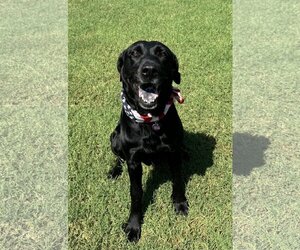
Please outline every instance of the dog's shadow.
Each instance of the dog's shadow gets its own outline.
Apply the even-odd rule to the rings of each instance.
[[[191,177],[196,174],[201,176],[205,175],[206,169],[213,165],[213,152],[215,148],[216,142],[215,138],[211,136],[201,133],[194,133],[185,131],[184,136],[184,143],[186,147],[188,155],[188,159],[184,160],[182,165],[184,181],[185,185],[186,186]],[[165,164],[158,167],[154,167],[150,174],[148,178],[144,187],[143,208],[143,216],[148,208],[150,204],[154,202],[155,191],[163,184],[168,181],[171,181],[170,174],[170,170],[168,166],[164,166]]]

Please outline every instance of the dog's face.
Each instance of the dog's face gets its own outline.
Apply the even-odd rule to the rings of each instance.
[[[143,41],[139,41],[130,46],[122,52],[118,60],[117,67],[120,74],[120,79],[123,84],[124,93],[129,103],[137,110],[149,112],[149,111],[156,112],[154,111],[163,109],[171,94],[172,90],[172,81],[178,84],[180,83],[180,74],[178,71],[178,62],[176,57],[172,51],[162,43],[154,41],[149,42]]]

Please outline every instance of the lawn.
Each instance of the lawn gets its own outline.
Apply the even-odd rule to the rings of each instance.
[[[111,1],[99,0],[89,1],[69,0],[69,7],[69,237],[69,245],[70,249],[232,249],[232,219],[231,214],[232,184],[232,148],[232,106],[231,77],[232,66],[231,45],[231,24],[232,10],[231,1],[218,0],[190,1],[124,1]],[[184,105],[176,105],[186,132],[186,143],[190,151],[191,160],[185,163],[185,175],[187,182],[187,196],[190,206],[190,211],[187,217],[175,215],[170,197],[171,193],[171,181],[167,178],[168,172],[157,173],[150,167],[144,167],[143,181],[145,193],[144,206],[145,214],[141,240],[136,244],[127,242],[122,227],[128,216],[130,207],[129,180],[126,168],[119,180],[109,180],[106,176],[114,158],[110,150],[109,137],[118,120],[121,107],[119,78],[116,68],[116,61],[120,52],[135,41],[142,40],[158,40],[166,44],[178,56],[182,78],[180,88],[186,99]]]

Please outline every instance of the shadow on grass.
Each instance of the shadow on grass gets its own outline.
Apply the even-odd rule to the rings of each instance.
[[[196,174],[199,175],[205,175],[206,169],[213,165],[213,152],[215,148],[216,142],[215,138],[211,136],[201,133],[193,133],[185,131],[184,138],[184,142],[187,149],[189,158],[187,161],[183,161],[183,174],[185,183],[185,187],[186,186],[191,177]],[[154,202],[154,194],[158,187],[168,181],[171,181],[171,175],[168,166],[164,165],[153,168],[151,176],[147,181],[144,189],[143,206],[143,216],[145,213],[149,205]],[[171,191],[170,194],[171,197]]]
[[[233,136],[233,174],[238,175],[246,176],[250,174],[253,169],[265,165],[264,154],[270,144],[270,140],[264,136],[260,136],[252,135],[248,133],[234,133]]]

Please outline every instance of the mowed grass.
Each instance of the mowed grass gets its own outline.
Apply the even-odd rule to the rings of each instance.
[[[70,249],[232,249],[231,188],[231,128],[232,114],[231,71],[232,67],[231,50],[231,1],[214,0],[210,1],[106,1],[102,0],[86,1],[69,0],[69,245]],[[170,197],[171,193],[171,183],[166,169],[159,174],[150,167],[144,166],[143,182],[145,193],[144,208],[145,214],[141,240],[136,244],[128,243],[121,226],[128,219],[130,205],[129,182],[126,166],[122,175],[118,180],[109,180],[106,176],[114,158],[110,149],[109,136],[115,127],[121,110],[120,93],[121,86],[116,68],[116,63],[119,53],[136,40],[159,40],[171,48],[178,57],[183,81],[179,86],[187,101],[182,105],[176,104],[186,132],[186,143],[190,150],[191,160],[184,165],[190,211],[187,217],[175,215]]]

